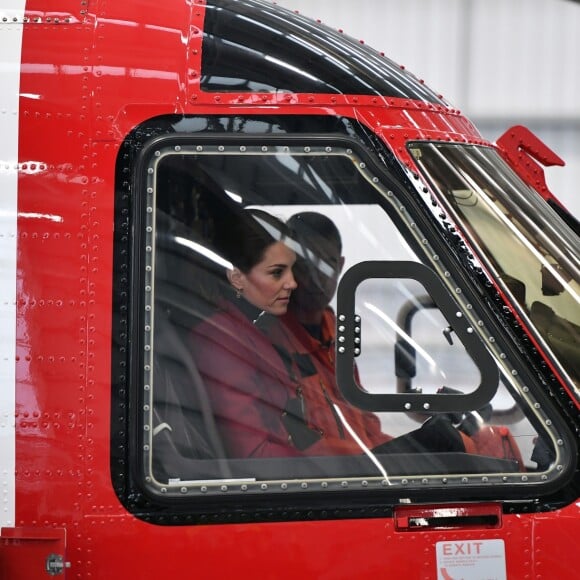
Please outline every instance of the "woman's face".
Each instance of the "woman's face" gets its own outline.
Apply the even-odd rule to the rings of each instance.
[[[296,254],[282,242],[276,242],[267,248],[261,261],[245,274],[237,270],[232,281],[233,285],[241,290],[245,299],[258,308],[270,314],[279,316],[285,314],[287,310],[291,293],[297,286],[292,271],[296,258]]]

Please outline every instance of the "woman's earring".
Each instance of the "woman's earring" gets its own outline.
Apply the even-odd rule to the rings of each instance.
[[[239,299],[241,298],[243,291],[241,288],[236,288],[236,298]]]

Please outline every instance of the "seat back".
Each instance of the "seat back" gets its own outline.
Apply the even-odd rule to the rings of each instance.
[[[174,234],[165,234],[157,239],[155,291],[154,328],[153,411],[153,472],[158,481],[197,479],[202,470],[199,461],[206,459],[217,459],[218,472],[216,476],[226,478],[230,476],[224,450],[204,382],[197,369],[192,354],[194,348],[192,330],[195,325],[213,311],[215,292],[207,291],[204,282],[211,286],[211,279],[216,279],[215,267],[209,264],[186,245],[177,241]]]

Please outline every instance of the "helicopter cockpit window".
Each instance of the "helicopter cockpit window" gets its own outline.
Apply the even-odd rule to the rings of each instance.
[[[144,481],[151,491],[176,498],[221,494],[350,490],[452,489],[472,485],[491,490],[495,484],[539,484],[557,479],[567,458],[556,427],[535,404],[533,390],[519,378],[485,337],[482,319],[454,271],[402,203],[403,185],[371,163],[351,144],[248,139],[244,144],[174,135],[145,147],[142,252],[143,290],[139,309],[143,335],[141,408]]]
[[[296,12],[287,11],[262,0],[251,0],[259,9],[259,19],[255,19],[255,10],[247,10],[238,2],[232,10],[232,3],[226,0],[216,0],[207,3],[204,27],[201,74],[201,86],[204,91],[279,93],[306,93],[376,95],[421,100],[444,105],[441,97],[423,84],[417,83],[406,70],[364,44],[320,23],[315,23]]]
[[[553,351],[557,362],[568,377],[576,395],[580,400],[580,269],[578,237],[568,226],[517,178],[496,152],[488,148],[455,146],[440,144],[414,144],[411,149],[417,162],[433,186],[440,191],[449,204],[449,210],[470,233],[506,291],[512,294],[521,308],[520,314],[530,326],[537,330],[548,349]]]

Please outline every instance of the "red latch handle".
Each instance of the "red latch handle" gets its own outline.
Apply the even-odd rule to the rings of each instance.
[[[544,166],[564,166],[565,162],[534,134],[524,126],[518,125],[510,128],[495,142],[502,154],[522,179],[539,192],[546,201],[551,199],[563,207],[562,205],[550,191],[546,183],[543,167],[538,164],[536,160]]]

